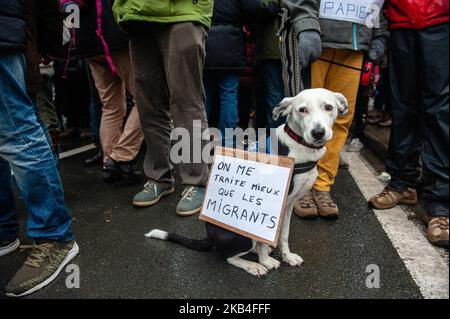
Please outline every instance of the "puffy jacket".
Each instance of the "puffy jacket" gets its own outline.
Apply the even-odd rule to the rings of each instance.
[[[245,34],[243,28],[245,22],[253,18],[258,11],[259,7],[259,0],[215,0],[214,7],[214,11],[211,28],[208,33],[208,37],[206,43],[206,56],[205,69],[226,70],[238,69],[243,70],[246,66],[246,47]]]
[[[278,35],[281,25],[281,10],[282,0],[259,0],[261,3],[261,8],[260,19],[255,27],[256,38],[255,57],[256,62],[259,62],[263,60],[271,60],[275,59],[277,60],[281,59],[281,55]]]
[[[449,0],[388,0],[387,3],[386,15],[389,21],[389,26],[392,28],[400,28],[421,29],[443,23],[449,22]]]
[[[370,47],[372,40],[376,38],[385,38],[389,37],[389,33],[387,29],[387,22],[382,12],[380,18],[380,24],[379,28],[370,28],[360,24],[344,21],[325,19],[319,19],[320,0],[283,0],[288,9],[292,20],[295,24],[294,26],[297,32],[308,30],[316,30],[322,33],[322,44],[323,48],[343,49],[352,50],[362,50],[367,51]],[[309,3],[308,10],[302,7],[302,3],[306,1]],[[316,25],[311,21],[317,21],[320,22]]]
[[[117,22],[126,30],[129,23],[138,21],[142,22],[163,23],[197,22],[204,25],[208,28],[210,27],[213,10],[213,0],[116,0],[114,4],[114,13]]]
[[[79,57],[90,57],[106,53],[105,52],[104,47],[100,39],[97,34],[97,11],[95,1],[90,1],[80,10],[80,28],[76,30],[77,32],[77,41],[75,54]],[[128,47],[128,38],[119,28],[114,18],[112,11],[114,0],[102,0],[102,33],[110,51],[115,51]]]
[[[23,52],[25,49],[27,36],[26,31],[24,0],[2,0],[0,7],[0,53],[12,53]]]

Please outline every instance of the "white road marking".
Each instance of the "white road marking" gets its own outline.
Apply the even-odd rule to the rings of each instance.
[[[61,160],[67,158],[77,155],[90,150],[96,148],[96,145],[92,143],[92,144],[87,145],[74,149],[64,152],[60,153],[60,156],[59,156]]]
[[[374,211],[376,216],[411,275],[415,282],[419,287],[424,298],[429,299],[439,298],[440,299],[449,299],[449,268],[448,259],[441,255],[435,247],[430,244],[424,234],[412,221],[408,220],[408,213],[400,207],[383,211]],[[368,163],[357,153],[344,152],[343,157],[350,165],[349,171],[355,180],[364,196],[367,200],[374,195],[379,193],[383,190],[384,186],[381,182],[377,180]]]

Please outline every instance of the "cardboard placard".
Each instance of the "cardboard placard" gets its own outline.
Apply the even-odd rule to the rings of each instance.
[[[293,159],[287,157],[263,154],[250,153],[245,151],[218,147],[216,149],[214,161],[211,169],[200,219],[263,243],[276,247],[284,215],[284,210],[290,186],[294,164]]]

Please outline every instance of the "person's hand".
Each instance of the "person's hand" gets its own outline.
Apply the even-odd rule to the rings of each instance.
[[[310,30],[299,33],[298,38],[298,49],[301,67],[304,69],[310,66],[314,62],[321,56],[322,48],[322,42],[320,33],[318,31]]]
[[[381,38],[375,38],[372,42],[368,52],[368,56],[370,60],[372,60],[376,65],[380,64],[380,63],[384,56],[386,47],[386,43],[385,39]]]

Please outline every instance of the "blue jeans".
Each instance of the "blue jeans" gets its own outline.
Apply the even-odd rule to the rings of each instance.
[[[11,170],[13,171],[15,179],[29,213],[27,235],[33,239],[44,239],[62,242],[73,240],[74,236],[70,229],[72,219],[66,207],[62,186],[50,145],[37,119],[35,106],[26,93],[25,76],[25,60],[23,54],[0,56],[0,240],[15,240],[18,235],[18,225],[15,219],[16,214],[12,186]]]
[[[274,108],[278,106],[285,96],[281,60],[265,60],[260,63],[259,70],[261,82],[258,86],[258,106],[257,113],[258,121],[257,125],[261,126],[265,124],[268,129],[272,128],[276,128],[285,123],[286,119],[287,118],[281,117],[276,121],[273,120],[272,116]]]
[[[238,107],[238,94],[240,73],[236,71],[210,71],[205,73],[204,82],[206,94],[206,109],[209,119],[212,117],[210,116],[218,96],[220,103],[220,129],[222,136],[222,144],[226,147],[234,147],[235,142],[233,138],[227,140],[225,132],[227,128],[237,129]]]

